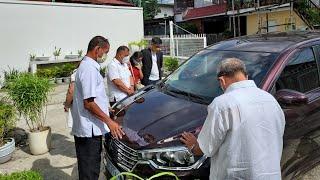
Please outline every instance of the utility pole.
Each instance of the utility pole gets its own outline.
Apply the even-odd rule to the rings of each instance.
[[[235,7],[234,0],[232,0],[232,4],[233,16],[233,32],[235,38],[236,36],[236,30],[235,17]]]
[[[164,14],[164,18],[165,22],[164,27],[165,25],[165,37],[167,34],[167,32],[166,29],[167,31],[166,27],[167,29],[166,22],[167,14]]]
[[[257,5],[258,11],[257,15],[258,19],[258,34],[261,34],[261,26],[260,13],[260,0],[257,0]]]
[[[289,25],[291,32],[293,29],[293,13],[292,15],[293,7],[293,0],[290,0],[290,27]]]
[[[166,30],[166,18],[165,21],[165,37],[167,35]]]
[[[169,22],[170,30],[170,56],[173,57],[175,56],[174,44],[173,31],[173,21],[171,21]]]

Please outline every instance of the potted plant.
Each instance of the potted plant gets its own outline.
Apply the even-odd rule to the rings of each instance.
[[[35,57],[35,60],[38,61],[47,61],[51,58],[49,56],[45,56],[43,53],[42,56],[39,56]]]
[[[62,74],[63,82],[66,83],[70,83],[71,78],[70,77],[74,69],[76,68],[74,64],[68,63],[67,63],[63,65],[62,70]]]
[[[47,68],[43,69],[38,69],[36,73],[37,76],[45,78],[48,78],[50,84],[55,84],[55,79],[54,77],[55,73],[53,68]]]
[[[56,66],[54,67],[55,75],[55,79],[57,84],[62,84],[62,83],[63,77],[62,79],[63,75],[63,70],[61,66]]]
[[[36,58],[36,54],[31,53],[29,54],[30,60],[30,61],[34,61]]]
[[[58,59],[61,54],[61,48],[58,48],[56,46],[54,51],[53,54],[55,58],[55,60],[59,60]]]
[[[35,155],[42,154],[48,152],[50,148],[51,138],[51,129],[49,126],[45,126],[46,113],[45,108],[47,104],[48,99],[48,95],[51,89],[51,86],[47,78],[44,78],[28,73],[21,74],[14,80],[10,84],[8,88],[8,94],[17,110],[23,117],[25,119],[30,131],[28,134],[28,140],[31,153]]]
[[[4,163],[10,160],[15,149],[15,142],[13,138],[5,138],[7,134],[14,126],[16,121],[15,110],[14,106],[5,98],[1,97],[0,100],[0,164]]]
[[[78,58],[78,54],[73,54],[72,50],[69,54],[65,55],[65,59],[77,59]]]
[[[80,60],[81,56],[82,58],[83,50],[78,50],[78,57]]]
[[[20,73],[17,69],[8,67],[8,70],[3,71],[4,77],[3,87],[5,88],[9,85],[11,81],[15,79],[17,76],[18,78],[19,73]]]

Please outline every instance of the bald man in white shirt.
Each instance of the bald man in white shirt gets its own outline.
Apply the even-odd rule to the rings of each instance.
[[[260,89],[255,85],[254,81],[248,80],[245,66],[241,60],[234,58],[230,58],[221,62],[218,68],[218,78],[221,87],[224,91],[223,95],[216,97],[208,107],[208,116],[197,139],[192,133],[183,133],[181,140],[189,149],[194,155],[205,155],[211,158],[210,180],[234,179],[257,180],[270,180],[281,179],[281,172],[280,163],[283,146],[283,136],[285,124],[285,119],[284,114],[280,106],[272,95]]]

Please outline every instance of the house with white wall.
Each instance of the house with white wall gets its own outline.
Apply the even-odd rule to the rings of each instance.
[[[88,43],[93,36],[101,35],[109,39],[111,46],[108,59],[114,57],[117,47],[121,45],[128,45],[129,42],[141,40],[144,36],[143,25],[143,13],[142,8],[121,6],[96,5],[86,4],[64,3],[40,2],[9,0],[0,0],[0,19],[1,23],[0,28],[0,53],[1,57],[0,62],[0,76],[4,77],[2,71],[9,67],[18,69],[24,72],[28,70],[30,60],[29,55],[34,54],[37,56],[51,56],[50,62],[54,60],[53,55],[54,47],[61,48],[62,56],[82,50],[86,52]]]

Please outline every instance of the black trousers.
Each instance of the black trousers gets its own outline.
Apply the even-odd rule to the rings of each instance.
[[[102,136],[84,137],[78,137],[74,136],[75,142],[76,152],[78,164],[79,180],[98,180],[100,172],[101,155],[102,149]]]

